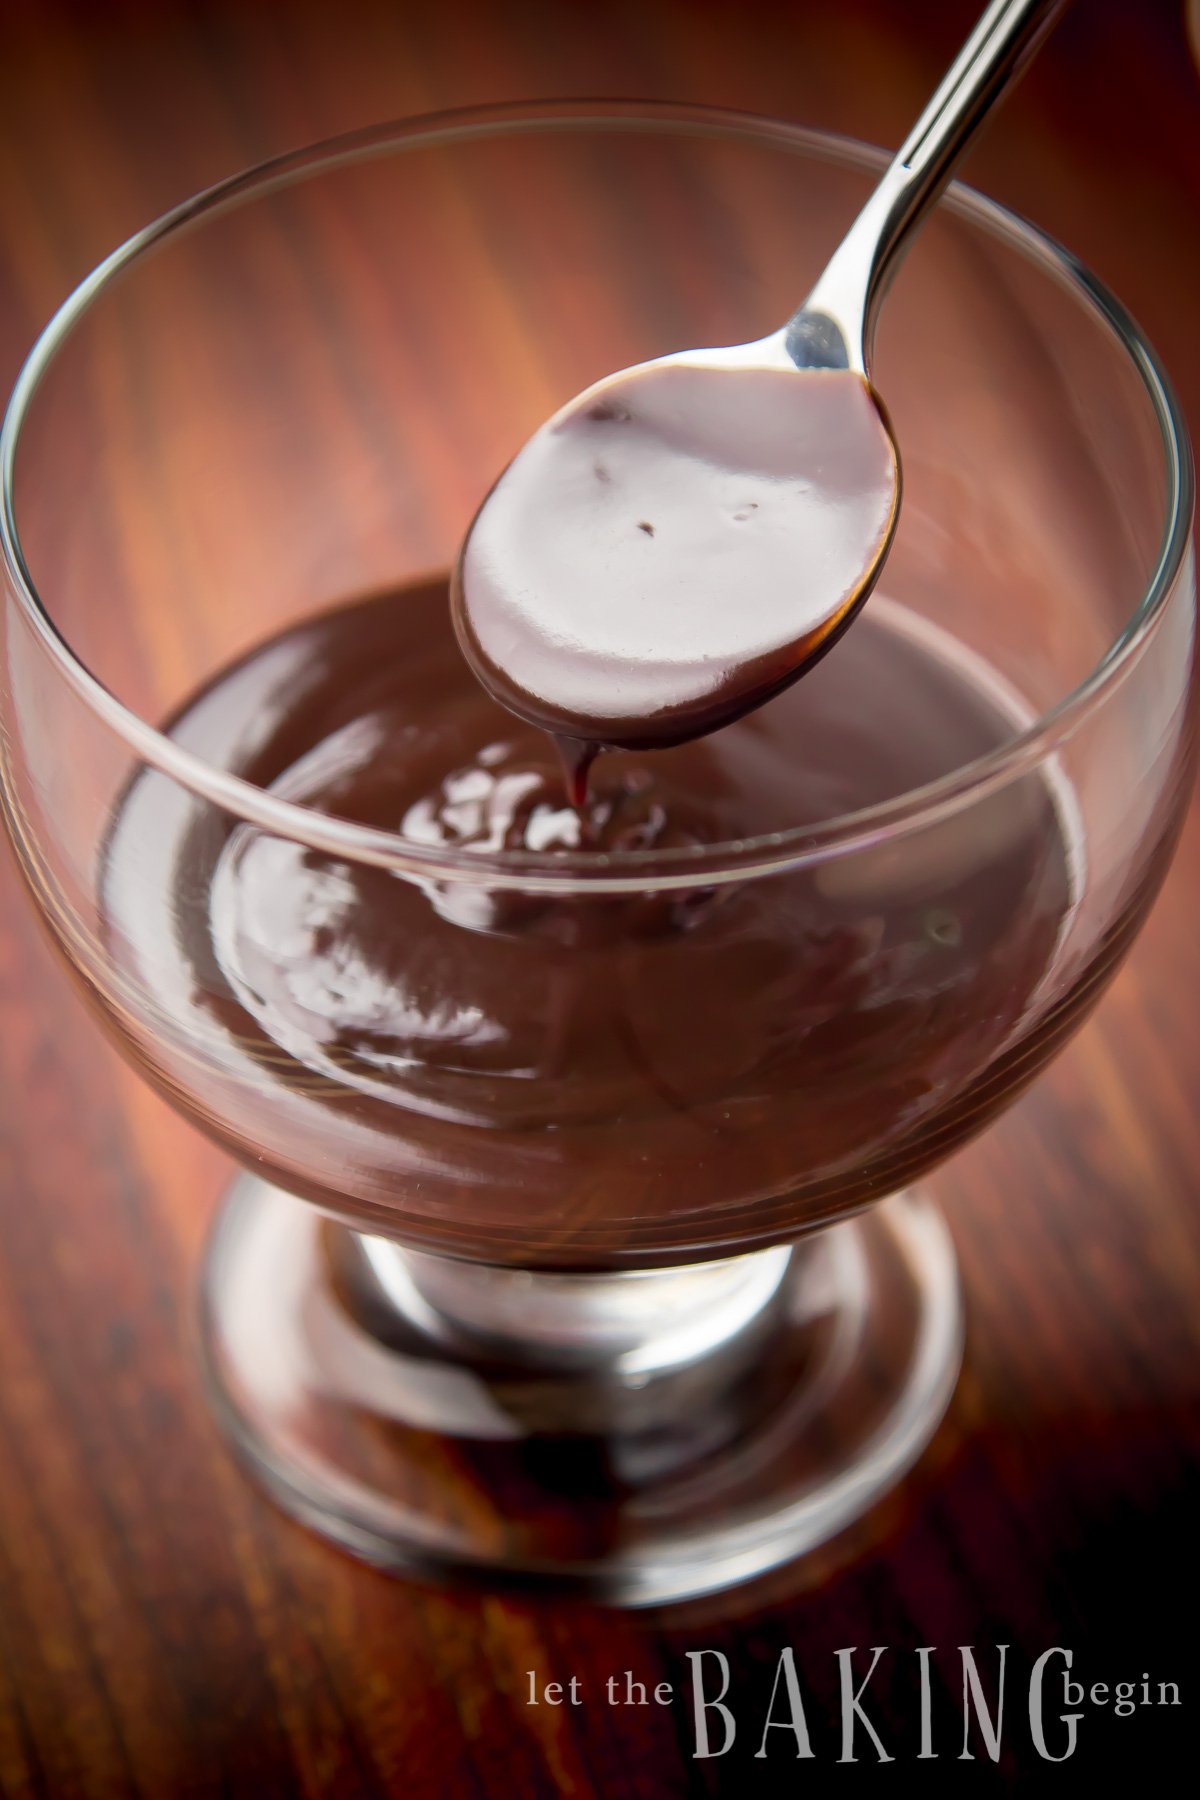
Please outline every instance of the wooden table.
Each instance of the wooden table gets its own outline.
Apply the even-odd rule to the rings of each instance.
[[[1099,1013],[1026,1099],[942,1174],[971,1304],[967,1370],[936,1446],[899,1494],[825,1555],[744,1591],[654,1619],[422,1589],[360,1568],[282,1518],[234,1471],[203,1405],[190,1351],[190,1303],[200,1243],[227,1166],[114,1058],[67,989],[7,865],[0,883],[0,1790],[8,1797],[501,1795],[884,1791],[974,1793],[997,1778],[986,1759],[961,1764],[958,1644],[973,1644],[989,1680],[999,1644],[1012,1646],[1002,1778],[1028,1792],[1083,1793],[1101,1772],[1165,1781],[1187,1746],[1195,1696],[1195,1509],[1200,1490],[1200,1244],[1197,1123],[1200,827],[1192,820],[1158,909]],[[322,4],[9,1],[0,10],[0,379],[6,385],[50,308],[113,242],[192,189],[273,151],[383,116],[487,99],[607,92],[739,105],[894,143],[969,23],[973,0],[914,7],[874,0],[815,7],[652,0]],[[971,178],[1060,236],[1120,292],[1156,343],[1200,427],[1200,352],[1195,310],[1200,264],[1200,91],[1177,4],[1089,0],[1069,17],[971,164]],[[1181,1706],[1085,1707],[1075,1757],[1052,1767],[1031,1746],[1024,1697],[1031,1660],[1050,1645],[1070,1646],[1085,1681],[1179,1682]],[[871,1716],[897,1762],[886,1778],[860,1735],[856,1765],[839,1764],[837,1648],[892,1646],[871,1688]],[[687,1652],[712,1648],[730,1657],[738,1738],[725,1758],[695,1758]],[[795,1738],[774,1731],[768,1760],[754,1757],[781,1647],[793,1646],[818,1760],[794,1767]],[[933,1654],[937,1761],[919,1761],[919,1645]],[[610,1707],[603,1683],[622,1672],[677,1692],[666,1706]],[[538,1682],[580,1679],[581,1705],[527,1705],[530,1669]],[[1049,1750],[1065,1747],[1055,1689]]]

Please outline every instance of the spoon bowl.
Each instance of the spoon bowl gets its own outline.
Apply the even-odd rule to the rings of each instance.
[[[745,361],[730,363],[731,352],[700,352],[653,361],[596,384],[563,408],[524,447],[485,502],[465,543],[452,590],[460,645],[478,676],[507,708],[560,737],[613,747],[648,748],[702,735],[771,697],[834,643],[870,592],[893,536],[899,503],[899,462],[886,421],[863,375],[847,369],[797,372],[779,336],[745,348]]]

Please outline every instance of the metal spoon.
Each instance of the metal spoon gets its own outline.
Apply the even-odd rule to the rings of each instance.
[[[463,651],[482,682],[509,710],[581,745],[643,747],[698,737],[768,699],[832,646],[871,592],[892,540],[900,501],[899,454],[868,377],[876,317],[899,258],[990,109],[1006,92],[1050,25],[1063,0],[993,0],[800,310],[777,332],[748,344],[675,353],[607,377],[571,401],[534,435],[490,492],[467,535],[452,586],[453,615]]]

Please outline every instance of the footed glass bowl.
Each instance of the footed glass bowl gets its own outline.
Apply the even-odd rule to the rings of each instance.
[[[931,1436],[957,1378],[962,1318],[951,1239],[918,1181],[1019,1093],[1093,1005],[1141,925],[1170,859],[1187,787],[1192,741],[1191,466],[1180,415],[1152,353],[1118,304],[1056,245],[979,197],[953,188],[900,273],[880,326],[876,372],[905,462],[902,520],[878,596],[821,667],[754,717],[681,751],[600,759],[586,847],[544,743],[481,696],[455,653],[443,577],[479,498],[526,436],[562,401],[604,373],[676,348],[758,337],[792,311],[878,174],[878,153],[784,124],[677,107],[569,103],[404,121],[283,158],[190,201],[112,255],[51,321],[20,378],[3,430],[3,806],[29,890],[81,992],[146,1078],[244,1165],[217,1219],[201,1286],[202,1367],[233,1446],[287,1509],[371,1561],[438,1575],[475,1572],[636,1603],[690,1595],[738,1580],[825,1540],[896,1480]]]

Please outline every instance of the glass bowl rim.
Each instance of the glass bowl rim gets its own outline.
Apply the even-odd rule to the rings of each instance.
[[[932,825],[1026,774],[1068,738],[1130,671],[1161,617],[1188,555],[1194,499],[1193,462],[1183,413],[1157,356],[1126,309],[1084,265],[1047,233],[981,194],[954,182],[938,204],[1038,264],[1105,323],[1141,377],[1162,435],[1167,489],[1163,536],[1150,583],[1122,629],[1081,683],[998,749],[888,801],[811,825],[713,845],[594,854],[467,850],[424,845],[283,799],[188,752],[119,700],[76,656],[38,594],[21,550],[13,482],[21,431],[38,386],[74,326],[117,277],[168,238],[287,185],[371,158],[498,135],[587,129],[721,137],[770,144],[834,165],[879,173],[890,154],[848,137],[746,112],[671,102],[574,99],[500,103],[394,119],[315,142],[238,172],[173,207],[114,249],[67,297],[38,337],[17,378],[0,431],[0,556],[22,613],[57,667],[89,708],[147,764],[246,823],[336,857],[422,878],[536,892],[624,893],[738,882],[889,842],[901,830]]]

